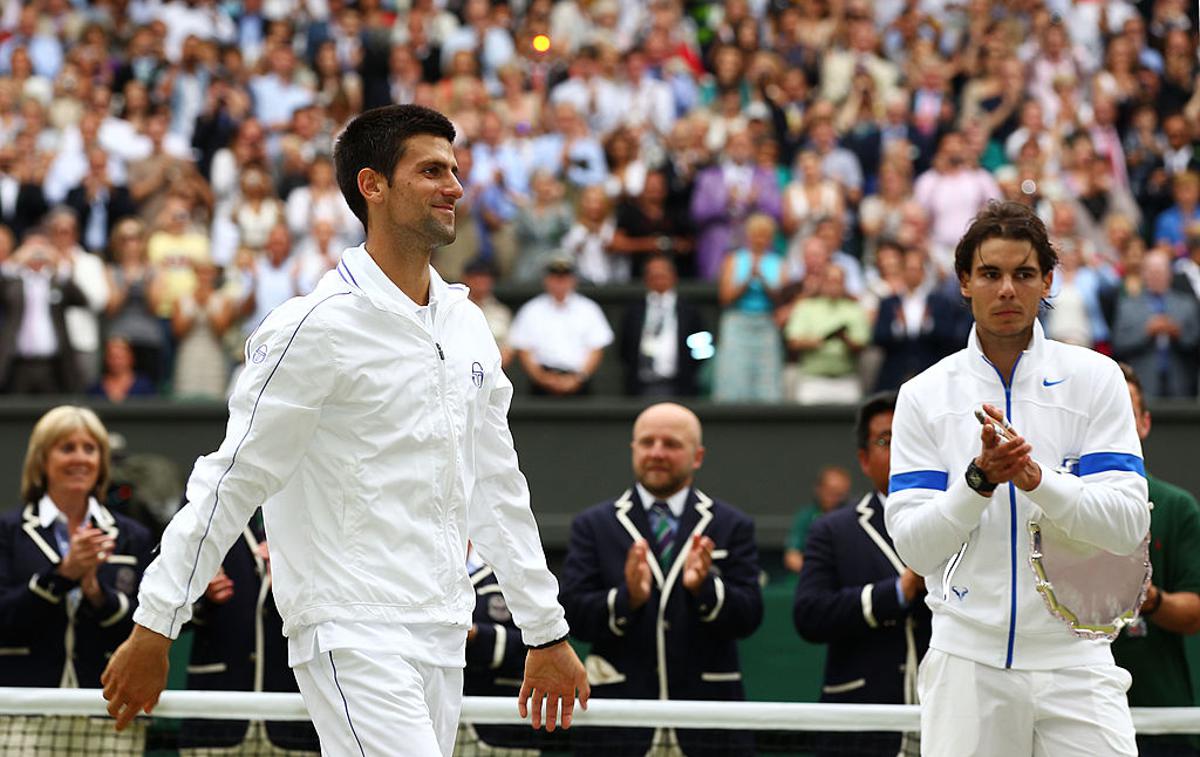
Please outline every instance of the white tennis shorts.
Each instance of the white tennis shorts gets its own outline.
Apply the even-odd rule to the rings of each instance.
[[[461,668],[438,667],[411,661],[398,654],[370,653],[355,649],[335,649],[316,655],[308,662],[293,668],[304,701],[320,738],[323,755],[342,757],[373,757],[377,755],[395,755],[399,757],[450,757],[453,751],[462,701],[463,672]]]
[[[930,649],[919,667],[918,687],[921,706],[921,752],[924,757],[1006,757],[1080,755],[1107,757],[1138,755],[1126,694],[1131,682],[1131,674],[1115,665],[1064,668],[1046,671],[1003,670]]]

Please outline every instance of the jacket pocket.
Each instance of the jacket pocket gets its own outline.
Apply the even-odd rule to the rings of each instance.
[[[732,672],[702,672],[700,676],[702,681],[707,682],[734,682],[742,680],[742,672],[734,671]]]
[[[824,686],[822,690],[824,694],[838,694],[847,693],[865,687],[867,682],[865,678],[860,678],[844,683]]]
[[[227,672],[227,663],[217,663],[190,665],[187,666],[187,673],[190,675],[198,675],[222,673]]]
[[[585,662],[585,668],[589,684],[594,686],[599,685],[624,683],[627,677],[618,671],[611,663],[601,656],[594,654],[589,654]]]

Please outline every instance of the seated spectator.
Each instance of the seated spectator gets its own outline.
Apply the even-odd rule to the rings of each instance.
[[[145,375],[137,370],[134,353],[129,342],[120,337],[110,337],[105,341],[104,361],[101,378],[87,390],[89,395],[113,403],[120,403],[131,397],[149,397],[157,394],[153,384]]]
[[[108,335],[124,339],[134,352],[135,361],[154,385],[168,375],[163,365],[169,355],[169,337],[164,331],[157,317],[161,283],[147,257],[146,228],[139,219],[127,218],[118,223],[113,232],[110,248],[110,255],[113,261],[107,268],[110,295],[105,312]]]
[[[643,272],[645,297],[630,304],[624,309],[620,329],[620,355],[625,374],[625,393],[630,396],[693,396],[697,394],[700,360],[707,357],[702,350],[711,347],[711,335],[705,344],[693,346],[692,340],[706,335],[704,322],[698,309],[681,297],[676,288],[677,276],[672,259],[664,254],[648,257]]]
[[[718,288],[718,300],[723,309],[720,321],[713,393],[715,400],[725,402],[776,402],[782,399],[782,347],[772,314],[778,302],[785,279],[782,258],[772,249],[777,225],[770,216],[755,213],[745,223],[746,246],[727,256],[723,263]]]
[[[87,305],[86,296],[74,281],[69,261],[41,233],[30,233],[5,266],[1,289],[4,317],[0,331],[0,378],[6,394],[64,394],[79,391],[84,387],[78,360],[69,340],[66,319],[66,307]]]
[[[694,271],[694,241],[685,217],[671,211],[669,204],[669,188],[667,175],[657,169],[647,173],[641,194],[634,198],[627,198],[617,205],[615,227],[610,247],[614,255],[628,256],[630,260],[628,267],[630,278],[641,276],[645,260],[651,255],[666,254],[672,256],[681,275]]]
[[[512,311],[495,297],[494,288],[496,277],[495,269],[488,261],[477,259],[464,266],[463,282],[468,288],[468,298],[481,309],[501,353],[501,367],[506,368],[513,358],[514,351],[509,342],[509,336],[513,318]]]
[[[1159,215],[1154,224],[1154,240],[1156,244],[1166,244],[1177,250],[1182,250],[1185,228],[1200,220],[1200,172],[1188,171],[1176,175],[1172,180],[1174,204]]]
[[[0,518],[0,645],[9,650],[0,669],[0,685],[14,687],[100,688],[100,676],[110,655],[132,630],[139,581],[151,558],[152,538],[145,527],[119,513],[111,512],[99,502],[108,488],[111,463],[109,433],[90,409],[60,405],[39,418],[30,437],[21,477],[21,508],[7,510]],[[146,724],[137,723],[118,735],[107,720],[82,718],[0,717],[0,741],[11,754],[68,754],[143,755]]]
[[[172,393],[178,398],[193,399],[224,400],[229,376],[228,362],[221,338],[234,321],[234,310],[225,296],[215,288],[219,271],[211,262],[198,262],[193,265],[195,287],[193,291],[180,297],[174,304],[173,331],[177,344]]]
[[[902,270],[903,290],[882,300],[873,326],[872,344],[883,349],[883,361],[875,385],[877,391],[897,390],[903,382],[925,370],[943,357],[957,350],[966,339],[965,325],[969,323],[960,305],[935,289],[924,252],[918,249],[909,249],[903,253]]]
[[[282,621],[276,608],[271,585],[270,555],[260,510],[256,512],[231,548],[201,597],[194,603],[191,624],[193,639],[187,670],[187,690],[201,691],[299,692],[287,659],[287,641],[282,632]],[[178,746],[182,757],[205,757],[212,754],[284,754],[315,753],[320,750],[315,730],[309,721],[289,722],[184,719],[180,725]]]
[[[852,482],[849,471],[838,465],[827,465],[820,469],[813,491],[813,502],[802,506],[796,513],[786,541],[783,561],[786,568],[793,573],[799,573],[803,565],[805,545],[811,525],[817,519],[847,504]]]
[[[1170,255],[1160,248],[1147,253],[1142,264],[1142,292],[1128,294],[1118,302],[1113,330],[1113,349],[1115,357],[1130,365],[1141,379],[1146,397],[1158,398],[1171,397],[1195,398],[1197,393],[1197,375],[1196,352],[1200,342],[1200,309],[1194,297],[1171,290]]]
[[[545,291],[525,304],[516,314],[510,334],[510,342],[522,367],[531,380],[533,394],[541,396],[575,396],[589,394],[590,380],[600,363],[604,348],[613,341],[613,333],[600,307],[595,302],[575,292],[576,281],[574,265],[570,258],[553,258],[546,266],[543,282]]]
[[[585,283],[598,285],[629,280],[629,258],[611,255],[609,251],[615,228],[610,212],[610,203],[603,187],[591,186],[583,189],[580,193],[575,222],[562,240],[562,251],[573,258],[581,278]]]
[[[514,221],[517,256],[514,281],[526,283],[533,282],[545,269],[548,262],[560,253],[562,241],[573,223],[573,214],[569,205],[565,202],[563,185],[548,171],[536,171],[531,180],[532,193],[530,201],[521,205],[517,211]]]

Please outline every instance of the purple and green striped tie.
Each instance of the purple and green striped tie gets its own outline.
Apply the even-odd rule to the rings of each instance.
[[[653,548],[664,570],[670,566],[673,558],[674,540],[678,524],[667,503],[663,501],[655,501],[652,506],[649,513],[651,527],[654,538]]]

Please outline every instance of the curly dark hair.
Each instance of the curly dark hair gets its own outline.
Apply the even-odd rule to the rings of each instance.
[[[955,273],[960,280],[970,275],[975,254],[984,242],[991,239],[1002,239],[1028,242],[1036,253],[1041,275],[1053,271],[1058,262],[1058,254],[1051,243],[1045,225],[1032,209],[1020,203],[992,201],[976,216],[956,247],[954,258]]]
[[[407,140],[415,136],[430,135],[443,138],[452,143],[456,136],[455,128],[443,114],[426,107],[409,104],[382,107],[366,111],[351,120],[337,138],[334,146],[333,157],[338,185],[350,208],[366,229],[367,223],[367,205],[358,188],[357,175],[362,168],[371,168],[390,180],[397,164],[404,154]]]

